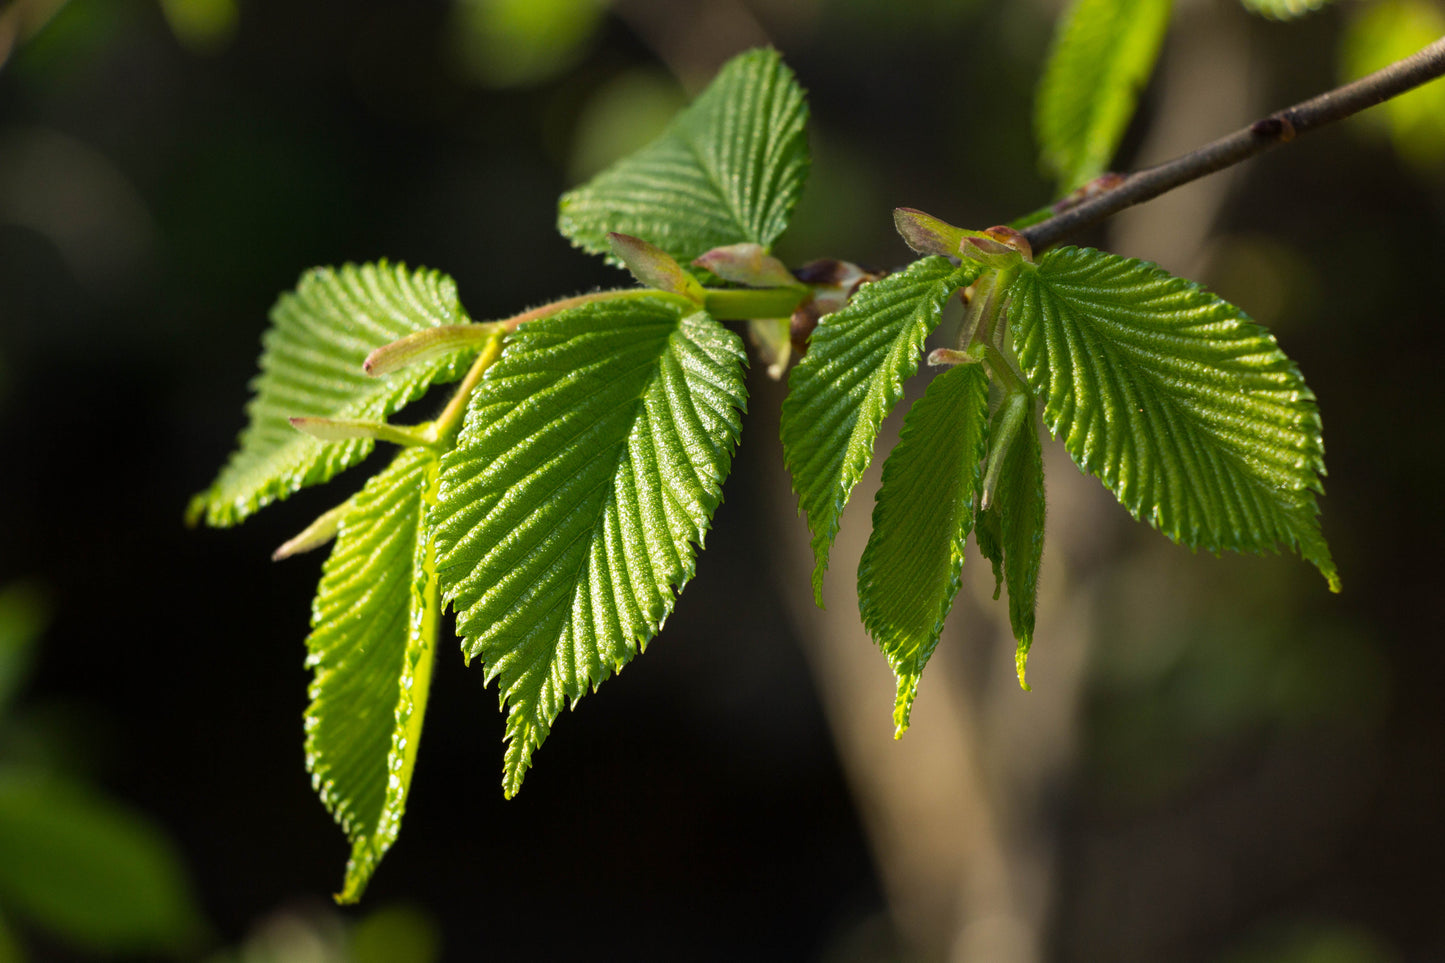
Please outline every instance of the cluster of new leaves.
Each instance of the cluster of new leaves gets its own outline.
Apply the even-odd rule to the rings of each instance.
[[[803,94],[774,51],[755,51],[736,58],[655,143],[562,200],[561,230],[579,246],[627,260],[648,288],[587,294],[497,325],[472,324],[447,278],[386,263],[311,271],[275,307],[239,448],[213,485],[193,501],[189,517],[226,526],[364,459],[378,439],[404,445],[384,470],[277,553],[285,555],[336,540],[318,589],[307,646],[314,677],[305,721],[307,760],[316,788],[350,839],[352,851],[340,900],[356,900],[398,831],[414,766],[443,606],[454,609],[465,656],[482,660],[507,712],[504,791],[512,796],[559,712],[621,668],[655,636],[689,577],[729,471],[746,401],[743,342],[709,313],[709,304],[738,305],[737,291],[708,292],[678,263],[720,249],[708,263],[721,273],[745,263],[784,283],[763,300],[788,314],[807,291],[765,255],[799,196],[808,165]],[[393,426],[384,420],[434,385],[464,374],[457,405],[426,426]],[[623,229],[653,242],[608,236]]]
[[[1085,249],[1063,248],[1037,258],[1012,230],[966,231],[914,211],[898,211],[899,230],[923,257],[893,274],[872,278],[848,266],[792,273],[768,254],[799,196],[808,170],[805,97],[774,51],[743,53],[651,144],[561,199],[559,229],[578,246],[627,267],[643,286],[582,295],[496,323],[472,323],[447,278],[386,263],[311,271],[275,308],[239,449],[189,514],[225,526],[363,460],[378,439],[403,446],[387,468],[277,552],[284,556],[336,540],[314,603],[307,663],[315,672],[306,719],[307,763],[318,791],[353,845],[341,900],[356,900],[398,832],[417,752],[443,609],[455,611],[464,657],[481,661],[507,715],[503,791],[513,796],[560,712],[628,663],[656,635],[690,576],[727,477],[746,402],[742,340],[720,321],[748,320],[764,344],[787,344],[788,316],[822,317],[791,377],[781,425],[785,459],[813,536],[817,599],[842,511],[872,458],[875,439],[952,298],[968,303],[958,345],[929,357],[944,368],[906,415],[899,442],[887,461],[858,578],[861,617],[898,677],[893,723],[901,735],[959,584],[969,532],[1007,594],[1021,685],[1032,635],[1045,512],[1039,417],[1085,471],[1099,477],[1130,512],[1187,546],[1255,552],[1293,547],[1338,585],[1315,515],[1323,453],[1313,396],[1270,336],[1234,307],[1152,265]],[[1097,173],[1112,153],[1167,20],[1168,0],[1078,0],[1041,88],[1041,123],[1051,160],[1069,188]],[[385,420],[435,384],[462,379],[457,392],[434,422],[400,427]],[[1101,46],[1101,30],[1126,40]],[[1081,85],[1096,93],[1074,105]]]

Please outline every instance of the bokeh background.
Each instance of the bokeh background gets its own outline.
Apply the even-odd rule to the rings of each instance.
[[[442,656],[404,830],[359,909],[331,907],[347,848],[310,788],[302,755],[303,641],[319,557],[269,563],[269,551],[361,483],[362,468],[224,532],[184,529],[182,510],[231,450],[270,304],[309,266],[389,257],[451,273],[472,316],[487,318],[625,278],[572,248],[553,230],[556,195],[649,138],[730,54],[760,42],[779,47],[812,97],[814,176],[780,254],[793,263],[828,255],[889,269],[910,256],[890,228],[890,208],[908,204],[975,228],[1008,220],[1050,199],[1030,135],[1029,103],[1058,4],[1044,0],[430,0],[10,0],[0,8],[0,818],[41,820],[44,833],[0,832],[0,959],[201,958],[256,961],[555,959],[999,960],[1402,961],[1445,959],[1445,650],[1441,420],[1445,413],[1445,83],[1123,215],[1083,239],[1197,277],[1271,326],[1319,396],[1330,454],[1324,524],[1345,581],[1337,597],[1298,559],[1194,556],[1133,521],[1054,444],[1047,445],[1051,515],[1029,694],[1015,686],[1005,613],[975,557],[905,740],[892,742],[888,668],[858,627],[850,584],[877,478],[859,488],[835,553],[826,613],[809,602],[805,534],[789,496],[776,438],[780,390],[755,366],[743,446],[695,579],[649,652],[560,720],[516,801],[500,797],[501,717],[477,670]],[[1231,0],[1184,0],[1117,167],[1160,161],[1445,33],[1445,10],[1430,0],[1345,0],[1290,25],[1253,17]],[[67,852],[102,868],[73,880],[53,868]]]

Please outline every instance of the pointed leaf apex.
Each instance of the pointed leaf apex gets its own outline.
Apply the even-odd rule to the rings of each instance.
[[[1029,650],[1031,646],[1032,638],[1020,639],[1016,651],[1015,660],[1017,675],[1020,686],[1023,691],[1032,691],[1031,687],[1026,681],[1026,668]]]
[[[713,248],[694,260],[692,264],[731,282],[752,287],[786,287],[799,285],[798,281],[781,261],[771,256],[762,245],[747,242]]]
[[[961,244],[971,233],[923,212],[912,208],[901,207],[894,210],[895,227],[910,248],[919,254],[930,255],[958,256]]]
[[[612,231],[607,237],[613,252],[626,266],[635,279],[644,286],[680,295],[701,304],[705,298],[700,283],[690,275],[666,252],[642,239]]]
[[[273,552],[271,559],[277,561],[299,554],[311,551],[326,544],[336,537],[341,523],[353,507],[354,500],[349,499],[317,518],[300,533],[284,543]]]

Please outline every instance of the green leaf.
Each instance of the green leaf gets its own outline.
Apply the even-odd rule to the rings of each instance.
[[[960,268],[936,255],[916,261],[905,270],[862,287],[843,309],[824,317],[811,336],[807,352],[789,376],[789,393],[783,403],[781,433],[786,463],[811,531],[815,563],[813,582],[816,602],[822,606],[821,588],[831,546],[851,491],[869,464],[879,425],[902,395],[903,381],[916,372],[923,341],[937,324],[949,296],[975,278],[980,266],[967,262]]]
[[[1270,334],[1233,305],[1155,265],[1092,250],[1067,247],[1048,252],[1036,267],[1024,266],[1010,290],[1010,317],[1019,356],[1032,386],[1045,401],[1044,422],[1083,470],[1100,478],[1135,517],[1145,519],[1173,540],[1194,548],[1262,553],[1289,546],[1318,567],[1335,592],[1340,582],[1318,524],[1315,494],[1322,491],[1324,468],[1320,420],[1311,390]]]
[[[873,529],[858,568],[858,592],[862,621],[887,658],[898,680],[894,712],[895,738],[906,732],[921,673],[937,645],[944,621],[960,588],[965,540],[972,527],[988,422],[988,378],[980,364],[965,364],[947,369],[930,383],[926,394],[909,410],[897,445],[886,461],[873,515]]]
[[[1322,7],[1331,0],[1241,0],[1244,7],[1252,12],[1274,20],[1284,20],[1295,19]],[[1418,48],[1412,48],[1408,53]]]
[[[977,513],[974,532],[977,546],[981,555],[990,562],[995,582],[993,599],[998,600],[1003,584],[1003,555],[1001,523],[996,505]]]
[[[1435,0],[1383,0],[1360,9],[1347,25],[1340,46],[1338,71],[1342,80],[1354,80],[1408,57],[1445,34],[1445,10]],[[1445,125],[1440,122],[1445,113],[1445,83],[1432,82],[1391,99],[1365,114],[1354,128],[1357,132],[1386,131],[1397,152],[1421,175],[1433,184],[1445,162]]]
[[[455,611],[467,658],[481,657],[508,710],[503,789],[509,798],[517,792],[534,752],[568,699],[573,704],[633,658],[655,635],[694,569],[695,545],[700,547],[729,470],[745,400],[741,340],[679,296],[640,292],[630,299],[595,302],[521,326],[474,396],[456,449],[444,457],[435,524],[442,589]]]
[[[0,905],[66,941],[106,955],[165,954],[178,956],[194,950],[205,929],[190,892],[183,866],[166,837],[144,817],[76,785],[12,768],[0,771]]]
[[[1045,167],[1059,178],[1061,190],[1069,191],[1106,171],[1133,114],[1139,94],[1153,68],[1171,13],[1172,0],[1074,0],[1059,22],[1050,56],[1036,95],[1034,121]]]
[[[454,353],[376,379],[363,374],[362,363],[372,349],[428,327],[467,322],[452,281],[439,273],[383,263],[314,269],[303,275],[295,291],[282,296],[271,312],[272,326],[264,336],[259,376],[251,383],[255,393],[247,408],[249,423],[239,438],[239,447],[211,487],[194,498],[187,514],[192,523],[203,515],[209,525],[234,526],[259,509],[306,486],[323,482],[367,456],[376,443],[368,437],[324,442],[297,431],[288,421],[293,416],[381,420],[422,395],[429,385],[458,379],[471,352]]]
[[[411,448],[403,451],[357,495],[341,524],[336,544],[324,567],[314,606],[307,664],[315,670],[305,720],[307,765],[318,793],[353,845],[339,902],[356,902],[399,830],[419,744],[431,676],[441,607],[432,546],[424,519],[427,500],[435,495],[439,459],[431,449]]]
[[[560,198],[558,229],[577,246],[615,262],[606,235],[615,231],[644,239],[685,263],[716,247],[747,241],[768,246],[782,233],[803,186],[809,165],[805,128],[807,113],[804,94],[775,50],[758,49],[733,58],[694,103],[680,113],[657,140]]]
[[[36,644],[51,618],[51,603],[45,590],[38,584],[21,580],[0,587],[0,718],[9,707],[11,700],[26,680],[35,656]]]
[[[1000,455],[999,471],[989,510],[984,514],[997,519],[997,540],[988,548],[1001,556],[1005,580],[1008,589],[1010,624],[1017,643],[1016,668],[1021,687],[1027,690],[1025,667],[1034,634],[1038,576],[1042,554],[1046,508],[1042,459],[1037,426],[1037,416],[1033,399],[1023,394],[1012,395],[995,413],[990,429],[990,444]],[[997,557],[985,555],[994,559],[995,572],[999,571]]]

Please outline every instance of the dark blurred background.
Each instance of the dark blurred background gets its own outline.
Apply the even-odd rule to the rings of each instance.
[[[333,909],[347,847],[310,788],[302,757],[303,645],[319,556],[271,564],[269,551],[361,483],[365,468],[268,510],[236,531],[185,530],[186,498],[207,485],[234,443],[269,306],[308,266],[388,257],[449,272],[473,318],[489,318],[624,278],[555,234],[555,196],[650,137],[729,55],[759,42],[776,44],[811,94],[814,175],[780,254],[792,263],[832,255],[887,269],[907,262],[889,210],[907,204],[975,228],[1005,221],[1050,200],[1030,136],[1029,103],[1058,5],[1046,0],[615,0],[466,0],[387,4],[373,0],[13,0],[0,4],[0,634],[34,638],[30,670],[0,729],[0,765],[55,771],[155,828],[184,867],[197,924],[177,955],[252,960],[598,958],[615,959],[1402,961],[1445,959],[1445,621],[1440,614],[1445,334],[1445,83],[1375,117],[1357,118],[1127,214],[1084,239],[1200,279],[1272,327],[1319,397],[1330,454],[1323,523],[1345,581],[1338,597],[1298,558],[1197,557],[1137,523],[1048,444],[1051,518],[1029,695],[1012,683],[1012,648],[984,566],[974,561],[907,738],[892,743],[888,668],[860,630],[848,592],[873,492],[860,486],[831,569],[829,612],[811,610],[802,522],[795,519],[775,440],[780,392],[755,365],[745,440],[695,579],[649,652],[560,720],[516,801],[500,796],[502,717],[478,670],[442,656],[403,832],[359,909]],[[1428,0],[1344,1],[1290,25],[1258,19],[1226,0],[1184,0],[1117,167],[1125,169],[1179,153],[1445,33],[1445,10]],[[152,956],[156,947],[106,948],[10,906],[0,877],[0,958],[58,960]],[[388,912],[395,943],[365,941]]]

